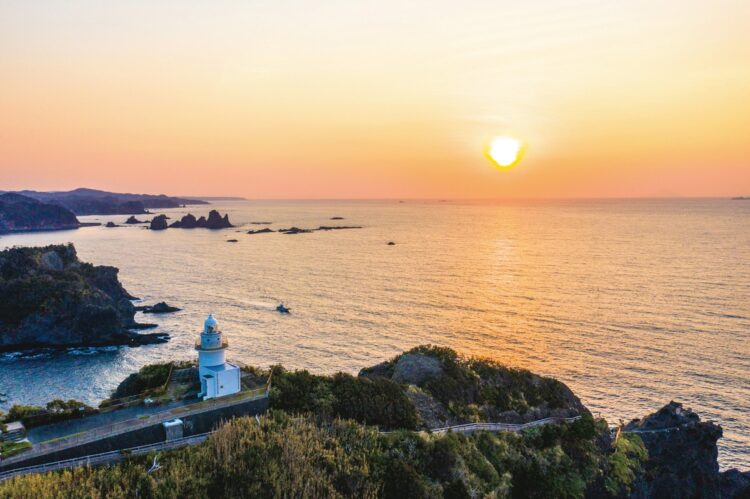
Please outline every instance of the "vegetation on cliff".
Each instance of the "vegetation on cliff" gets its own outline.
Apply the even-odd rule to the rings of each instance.
[[[159,468],[149,472],[155,455],[139,456],[109,467],[79,468],[45,474],[19,477],[0,484],[0,497],[339,497],[432,498],[505,497],[509,498],[742,497],[750,491],[750,477],[740,472],[719,473],[716,458],[716,442],[721,429],[674,402],[642,420],[635,420],[625,428],[654,433],[623,433],[614,441],[605,420],[597,420],[583,407],[577,420],[531,427],[520,432],[435,433],[413,430],[426,427],[423,411],[413,397],[414,389],[442,404],[461,402],[466,407],[478,405],[472,416],[485,417],[492,414],[481,408],[493,404],[520,417],[543,410],[578,410],[579,400],[561,383],[484,360],[463,358],[449,349],[422,346],[363,372],[359,377],[339,373],[329,377],[272,367],[271,412],[257,420],[248,416],[228,421],[203,444],[158,454]],[[157,390],[167,379],[171,363],[147,366],[123,382],[114,395],[125,396]],[[453,380],[448,390],[437,392],[430,379]],[[269,373],[252,367],[245,370],[263,379]],[[26,408],[17,408],[8,421],[28,412]]]
[[[13,193],[0,194],[0,234],[11,232],[53,230],[76,229],[80,224],[75,215],[66,208],[52,204],[44,203],[32,198]]]
[[[19,194],[44,202],[64,207],[78,215],[144,214],[148,208],[173,208],[191,204],[208,204],[204,201],[195,199],[179,198],[161,195],[116,193],[86,188],[80,188],[69,191],[48,192],[30,191],[20,191]]]
[[[539,376],[526,370],[510,368],[488,359],[466,358],[449,348],[423,345],[397,356],[391,360],[361,371],[359,376],[374,379],[386,379],[409,388],[406,393],[418,409],[425,426],[430,427],[478,421],[493,421],[518,423],[548,417],[563,417],[574,416],[588,412],[581,402],[566,385],[556,379]]]
[[[31,475],[13,479],[0,485],[0,495],[14,497],[343,497],[580,497],[587,495],[609,496],[603,485],[605,480],[616,481],[620,478],[610,475],[609,456],[598,447],[597,439],[602,427],[588,416],[572,424],[552,425],[519,434],[512,433],[438,436],[404,431],[388,434],[378,433],[375,428],[340,419],[321,425],[314,416],[293,416],[280,411],[273,411],[257,423],[254,418],[239,418],[229,422],[203,444],[159,455],[160,470],[148,474],[153,456],[137,457],[117,466],[98,468],[79,468],[43,475]]]
[[[0,252],[0,350],[40,347],[75,346],[91,346],[121,344],[133,345],[165,341],[162,335],[140,335],[127,330],[140,327],[134,320],[135,309],[131,302],[132,297],[119,283],[117,267],[97,266],[79,261],[73,244],[31,248],[12,248]]]

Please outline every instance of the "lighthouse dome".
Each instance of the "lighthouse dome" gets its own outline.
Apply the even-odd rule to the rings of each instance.
[[[213,314],[209,314],[207,318],[204,323],[204,331],[207,332],[217,332],[218,328],[218,323],[214,317]]]

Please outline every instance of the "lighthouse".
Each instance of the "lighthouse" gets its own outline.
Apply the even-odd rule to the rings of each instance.
[[[225,355],[228,345],[218,327],[218,323],[211,313],[204,323],[204,328],[197,341],[195,347],[198,352],[198,365],[201,390],[198,396],[204,400],[233,394],[241,390],[239,366],[226,362]]]

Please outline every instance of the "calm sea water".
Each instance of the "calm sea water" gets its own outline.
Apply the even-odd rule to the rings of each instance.
[[[117,266],[126,289],[150,303],[162,300],[183,308],[178,314],[140,319],[155,322],[173,337],[170,344],[105,351],[74,350],[21,359],[8,354],[0,356],[0,392],[5,393],[6,403],[42,403],[55,397],[76,398],[93,404],[106,397],[121,379],[145,364],[170,359],[194,359],[193,342],[207,313],[214,312],[230,342],[229,358],[264,367],[276,363],[326,374],[340,370],[352,373],[421,343],[440,344],[559,378],[571,386],[589,408],[612,421],[642,416],[675,399],[725,427],[720,451],[722,467],[750,467],[750,202],[723,200],[642,200],[527,203],[390,202],[243,202],[215,204],[237,224],[271,220],[273,228],[347,224],[366,228],[296,235],[254,234],[233,231],[177,230],[153,232],[137,227],[103,228],[1,237],[0,247],[74,242],[83,261]],[[294,311],[284,317],[273,310],[281,300]],[[83,217],[87,220],[123,222],[126,217]],[[190,207],[194,214],[206,214],[208,207]],[[172,218],[189,210],[165,210]]]

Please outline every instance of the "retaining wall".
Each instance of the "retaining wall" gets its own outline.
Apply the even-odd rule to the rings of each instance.
[[[53,452],[40,456],[36,456],[26,460],[17,461],[6,466],[0,465],[0,471],[6,471],[14,469],[76,458],[165,441],[165,431],[161,423],[156,424],[125,433]],[[264,397],[187,416],[178,416],[184,423],[183,435],[187,437],[212,431],[222,422],[235,417],[260,414],[266,411],[268,407],[268,398]]]

